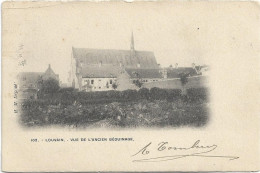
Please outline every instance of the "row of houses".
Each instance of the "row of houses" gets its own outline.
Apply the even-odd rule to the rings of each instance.
[[[189,67],[180,67],[176,63],[174,67],[171,65],[166,68],[161,68],[156,59],[153,52],[149,51],[139,51],[135,50],[133,33],[132,32],[130,50],[93,49],[85,48],[76,48],[72,47],[71,59],[68,83],[66,86],[75,88],[81,91],[96,91],[117,90],[138,89],[143,84],[149,83],[150,87],[153,82],[158,84],[159,81],[165,81],[179,78],[181,73],[185,73],[190,77],[204,75],[206,75],[208,71],[208,66],[197,66],[193,64]],[[37,97],[36,94],[39,89],[38,85],[39,81],[46,80],[51,78],[59,81],[59,75],[54,72],[50,64],[46,71],[41,73],[35,72],[31,72],[19,73],[18,78],[20,91],[31,98]]]

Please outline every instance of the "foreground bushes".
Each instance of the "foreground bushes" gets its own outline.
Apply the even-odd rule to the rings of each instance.
[[[191,88],[187,90],[187,96],[191,102],[192,101],[207,100],[208,102],[209,93],[207,88]]]
[[[207,100],[208,92],[206,88],[197,88],[187,89],[187,95],[182,97],[180,89],[169,89],[151,88],[150,90],[146,88],[142,88],[139,90],[132,90],[118,91],[114,90],[108,91],[86,92],[79,92],[73,89],[69,88],[67,89],[61,89],[59,92],[50,94],[45,94],[38,97],[40,99],[45,100],[49,100],[50,104],[54,104],[60,102],[68,105],[72,104],[76,101],[77,102],[90,104],[88,103],[98,103],[117,102],[121,102],[137,100],[143,99],[150,100],[163,100],[172,101],[184,98],[185,100],[194,102],[195,101]]]
[[[168,127],[191,126],[200,127],[205,125],[209,118],[208,105],[204,103],[194,102],[188,103],[182,99],[176,101],[170,102],[166,100],[148,100],[142,99],[142,100],[122,102],[117,102],[102,104],[88,104],[74,103],[71,105],[66,105],[60,104],[54,105],[52,104],[48,106],[49,102],[40,100],[28,100],[23,103],[21,111],[20,121],[23,126],[31,127],[32,126],[45,126],[52,125],[80,127],[131,127]],[[42,103],[46,102],[46,104]]]
[[[28,126],[62,125],[83,126],[88,126],[96,122],[102,121],[101,122],[122,127],[144,127],[187,126],[204,126],[208,120],[208,103],[207,105],[208,92],[206,88],[188,89],[186,96],[181,95],[181,90],[173,89],[167,89],[153,88],[151,89],[143,88],[139,90],[113,91],[91,92],[79,92],[73,89],[62,89],[55,93],[43,94],[36,100],[24,100],[21,104],[21,113],[20,120],[23,125]]]

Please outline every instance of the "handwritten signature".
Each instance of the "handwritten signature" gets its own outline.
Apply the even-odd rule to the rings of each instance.
[[[236,156],[218,155],[210,155],[211,152],[217,149],[218,146],[214,144],[212,145],[200,145],[200,140],[197,140],[197,141],[188,147],[177,147],[169,146],[169,142],[160,142],[157,146],[153,146],[151,141],[150,143],[149,143],[143,147],[136,153],[131,156],[135,158],[132,162],[159,162],[168,161],[190,157],[194,157],[215,158],[219,158],[233,160],[240,158]],[[176,154],[171,154],[169,153],[174,153]],[[146,158],[142,157],[146,156]],[[156,155],[154,156],[151,155]]]

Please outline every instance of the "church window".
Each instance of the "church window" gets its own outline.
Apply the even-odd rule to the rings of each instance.
[[[91,84],[94,84],[94,80],[91,80]]]
[[[110,84],[112,84],[112,79],[110,79]]]
[[[98,88],[101,89],[101,87]]]

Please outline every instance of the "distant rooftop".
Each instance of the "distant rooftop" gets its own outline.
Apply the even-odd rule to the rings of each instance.
[[[159,69],[146,69],[136,68],[132,69],[130,68],[126,68],[125,70],[131,78],[162,78],[162,76],[159,72]]]
[[[104,49],[99,49],[79,48],[72,48],[73,56],[76,59],[77,63],[81,63],[86,65],[89,64],[99,64],[100,62],[103,64],[108,64],[120,66],[121,65],[125,67],[134,68],[138,66],[138,64],[139,64],[141,68],[159,68],[153,52],[147,51],[140,51],[124,50]]]

